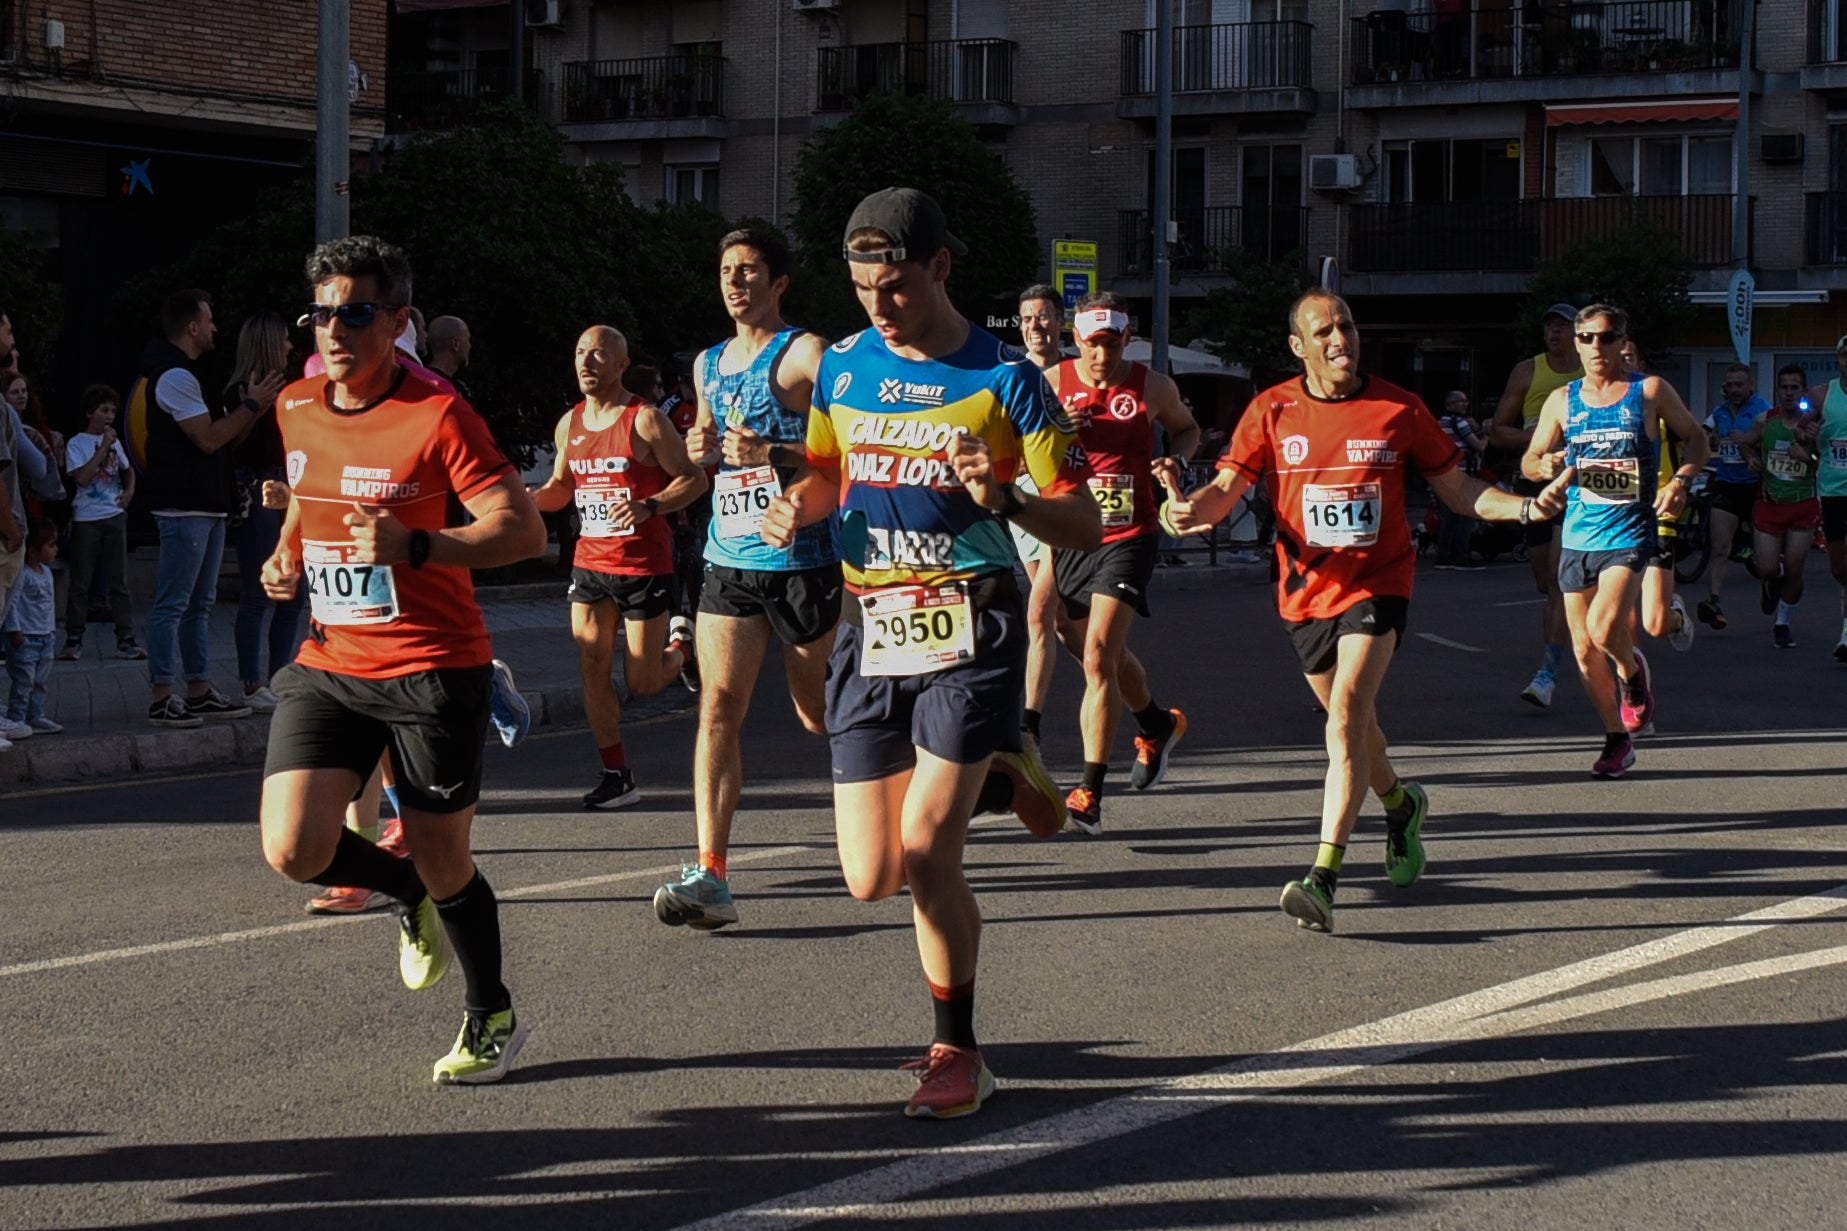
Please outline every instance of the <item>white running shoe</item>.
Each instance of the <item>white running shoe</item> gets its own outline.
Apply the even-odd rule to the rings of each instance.
[[[1678,614],[1680,621],[1680,627],[1668,637],[1669,643],[1674,650],[1683,652],[1691,648],[1695,637],[1696,626],[1687,609],[1683,599],[1679,594],[1674,594],[1670,609]]]

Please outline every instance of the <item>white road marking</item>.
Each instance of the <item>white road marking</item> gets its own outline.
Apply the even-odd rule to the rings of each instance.
[[[1697,927],[1299,1043],[1262,1056],[1163,1083],[967,1142],[960,1152],[932,1151],[819,1186],[685,1225],[679,1231],[736,1231],[755,1228],[783,1229],[832,1220],[866,1221],[894,1217],[894,1203],[1023,1163],[1178,1120],[1206,1109],[1323,1082],[1467,1040],[1499,1036],[1643,1002],[1846,961],[1847,946],[1682,975],[1541,1004],[1534,1002],[1760,933],[1783,923],[1818,917],[1847,907],[1847,884],[1741,915],[1719,925]]]
[[[0,966],[0,977],[31,974],[86,965],[251,941],[373,919],[393,917],[388,912],[366,915],[319,917],[284,924],[173,940]],[[527,897],[635,880],[677,875],[683,868],[679,863],[642,869],[594,875],[570,880],[496,891],[496,897],[503,899]],[[732,856],[729,861],[732,865],[766,860],[823,849],[823,843],[804,845],[789,845]]]
[[[1422,639],[1446,647],[1474,653],[1481,653],[1486,652],[1484,649],[1456,641],[1428,632],[1421,632],[1416,635]]]

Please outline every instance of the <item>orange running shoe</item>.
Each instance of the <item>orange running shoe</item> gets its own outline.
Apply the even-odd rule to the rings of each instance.
[[[1148,790],[1158,785],[1166,773],[1170,753],[1187,732],[1187,718],[1179,709],[1169,709],[1169,713],[1174,723],[1166,736],[1158,739],[1139,735],[1135,738],[1136,760],[1131,769],[1129,781],[1132,788],[1138,790]]]
[[[401,857],[409,857],[401,820],[394,817],[383,822],[377,846],[387,853]]]
[[[1080,786],[1069,793],[1066,798],[1068,824],[1091,836],[1100,836],[1103,828],[1100,812],[1100,799],[1092,790]]]
[[[331,887],[305,904],[307,913],[318,915],[345,915],[358,914],[385,909],[393,903],[390,895],[357,887]]]
[[[919,1086],[906,1105],[905,1115],[914,1118],[953,1118],[973,1114],[994,1091],[996,1082],[977,1051],[934,1042],[925,1058],[902,1066],[903,1070],[915,1074]]]

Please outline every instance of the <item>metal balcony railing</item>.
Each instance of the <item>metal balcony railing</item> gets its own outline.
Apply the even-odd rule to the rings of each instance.
[[[1733,262],[1732,225],[1733,194],[1635,197],[1637,196],[1359,205],[1351,208],[1349,264],[1355,271],[1379,273],[1490,271],[1528,272],[1589,238],[1610,233],[1637,222],[1649,222],[1678,235],[1690,265],[1716,268]]]
[[[1305,22],[1277,21],[1175,27],[1172,31],[1173,89],[1180,93],[1311,86],[1312,42],[1313,26]],[[1151,96],[1155,91],[1155,30],[1134,29],[1121,32],[1121,91],[1124,96]]]
[[[391,73],[387,79],[387,130],[393,132],[445,131],[472,123],[482,107],[507,98],[510,89],[506,70],[451,70],[413,73]],[[537,108],[548,95],[543,74],[534,68],[524,75],[526,103]]]
[[[1685,71],[1737,67],[1739,51],[1740,0],[1569,0],[1556,3],[1515,0],[1485,0],[1470,6],[1451,9],[1380,10],[1353,19],[1352,84],[1363,85],[1402,82]]]
[[[1017,44],[998,38],[910,43],[880,43],[818,49],[816,111],[847,110],[860,99],[875,93],[923,94],[944,102],[1013,104],[1015,100],[1014,80]]]
[[[1233,268],[1240,254],[1268,261],[1278,260],[1302,249],[1306,240],[1309,210],[1305,207],[1211,207],[1174,211],[1179,235],[1170,252],[1170,268],[1177,273],[1224,273]],[[1118,275],[1143,277],[1153,272],[1153,243],[1148,210],[1118,210]]]
[[[676,55],[651,58],[573,62],[564,65],[564,117],[567,122],[642,120],[658,120],[694,117],[722,117],[725,113],[725,59],[716,56]]]

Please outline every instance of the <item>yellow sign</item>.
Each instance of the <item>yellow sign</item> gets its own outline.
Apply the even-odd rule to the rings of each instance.
[[[1505,145],[1505,158],[1513,160],[1518,160],[1521,156],[1521,143],[1517,140],[1508,140]]]
[[[1054,283],[1060,292],[1066,309],[1070,310],[1080,298],[1095,291],[1098,260],[1098,244],[1094,241],[1057,240],[1054,244]]]

